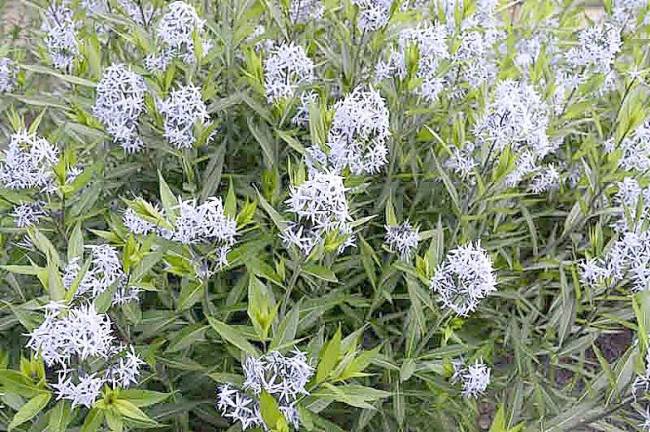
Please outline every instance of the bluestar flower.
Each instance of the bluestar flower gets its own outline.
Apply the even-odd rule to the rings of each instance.
[[[87,408],[91,408],[99,396],[105,383],[104,379],[95,373],[89,374],[81,373],[75,380],[69,371],[64,368],[58,372],[58,382],[50,385],[54,388],[58,400],[70,400],[73,408],[80,405]]]
[[[125,226],[128,230],[134,234],[139,235],[146,235],[153,232],[157,232],[158,228],[155,224],[142,218],[132,209],[128,208],[124,212],[122,220]]]
[[[14,219],[16,227],[21,228],[32,226],[38,223],[41,218],[47,215],[45,208],[45,202],[41,201],[39,201],[32,203],[25,203],[14,206],[11,215]]]
[[[243,430],[256,427],[261,427],[265,424],[260,414],[259,403],[249,396],[228,384],[226,384],[218,387],[217,394],[217,407],[225,418],[229,418],[236,422],[240,422]]]
[[[179,57],[185,64],[194,64],[197,59],[195,58],[194,35],[196,34],[200,40],[202,50],[205,54],[212,48],[212,44],[209,40],[205,39],[205,20],[201,19],[192,5],[181,1],[176,1],[168,4],[168,10],[163,16],[159,22],[156,31],[157,36],[162,42],[165,47],[160,55],[152,55],[148,57],[147,66],[151,71],[164,70],[172,58]],[[155,66],[153,69],[148,66]]]
[[[462,395],[467,398],[477,398],[484,393],[490,382],[490,376],[491,370],[486,366],[482,360],[476,360],[474,364],[470,364],[469,366],[465,366],[464,362],[462,360],[454,362],[454,374],[452,378],[453,383],[460,381],[462,384]]]
[[[10,92],[14,89],[15,85],[16,73],[15,66],[13,62],[10,58],[4,57],[0,57],[0,94]]]
[[[459,315],[466,316],[477,309],[480,300],[488,296],[490,292],[496,291],[496,280],[491,260],[486,251],[478,244],[469,244],[458,247],[449,252],[444,262],[436,271],[430,282],[430,287],[439,297],[439,301],[446,307],[451,309]]]
[[[438,68],[442,60],[451,58],[447,44],[447,29],[440,25],[422,25],[415,28],[402,30],[399,35],[397,50],[391,50],[388,61],[380,60],[375,68],[375,80],[379,81],[396,76],[403,80],[406,76],[407,70],[406,58],[410,47],[416,47],[419,55],[416,76],[421,82],[416,91],[429,101],[436,100],[444,85],[445,79],[438,74]]]
[[[569,65],[573,68],[584,68],[583,76],[588,76],[589,74],[600,73],[605,75],[605,80],[601,92],[611,89],[615,81],[615,72],[613,69],[614,62],[621,49],[622,44],[620,28],[607,24],[587,28],[581,31],[578,37],[578,45],[567,51],[566,58]]]
[[[0,182],[8,189],[36,189],[46,192],[53,192],[56,188],[53,168],[59,161],[59,153],[56,147],[43,138],[42,138],[23,130],[13,134],[8,147],[4,152],[4,162],[0,164]]]
[[[244,364],[245,381],[243,385],[244,390],[249,389],[257,395],[263,390],[277,398],[279,403],[290,406],[298,397],[309,394],[306,386],[314,371],[307,361],[306,354],[296,349],[292,352],[293,356],[285,356],[275,350],[257,358],[251,357],[247,358]]]
[[[516,170],[508,176],[506,183],[510,186],[515,186],[527,175],[536,171],[538,167],[538,162],[558,147],[558,143],[549,139],[546,132],[549,124],[549,108],[532,86],[524,83],[507,80],[499,83],[492,98],[488,99],[483,115],[479,118],[474,126],[474,132],[479,143],[491,147],[495,151],[500,152],[507,148],[511,149],[517,156]]]
[[[419,233],[417,228],[412,227],[410,223],[407,221],[399,225],[386,225],[385,228],[386,232],[385,237],[385,242],[390,250],[399,254],[401,259],[408,262],[413,256],[417,248],[419,240]]]
[[[450,169],[463,180],[469,179],[473,174],[474,169],[479,165],[473,154],[475,147],[472,142],[465,142],[461,148],[456,147],[452,148],[452,154],[445,163],[445,166]]]
[[[81,5],[82,7],[90,17],[102,14],[106,14],[108,11],[108,6],[105,0],[82,0]]]
[[[352,3],[359,8],[359,13],[357,25],[360,30],[364,32],[379,30],[387,24],[390,16],[390,9],[392,5],[392,0],[352,0]]]
[[[530,186],[530,190],[534,193],[540,193],[555,189],[559,187],[560,175],[556,168],[552,165],[548,165],[548,166],[540,168],[535,174],[533,178]]]
[[[159,103],[159,111],[164,117],[165,138],[178,149],[191,148],[196,140],[193,129],[196,124],[201,124],[207,127],[209,118],[206,106],[202,99],[200,89],[191,84],[172,90],[168,98]]]
[[[217,407],[225,417],[241,423],[243,430],[254,427],[267,427],[261,417],[258,397],[263,390],[277,399],[279,407],[289,424],[298,430],[300,421],[294,404],[298,397],[310,395],[305,386],[315,371],[308,361],[305,353],[295,349],[292,356],[286,356],[276,351],[272,351],[258,358],[248,357],[243,364],[245,379],[242,389],[252,392],[253,396],[249,396],[242,391],[227,384],[218,387],[217,396]]]
[[[289,207],[289,211],[296,216],[296,220],[289,223],[280,235],[286,246],[295,245],[304,255],[308,255],[315,246],[321,243],[328,232],[337,232],[348,237],[349,241],[346,245],[353,241],[349,224],[351,220],[342,177],[334,174],[315,172],[312,178],[291,189],[291,196],[286,202]]]
[[[613,243],[602,258],[592,259],[587,260],[581,264],[581,281],[588,286],[596,286],[604,282],[619,283],[628,280],[632,283],[633,290],[642,291],[650,288],[650,230],[641,232],[625,232],[620,239]]]
[[[121,355],[117,358],[117,362],[107,369],[105,373],[106,380],[111,383],[114,388],[127,388],[133,384],[137,384],[141,372],[140,367],[144,365],[145,363],[136,353],[133,347],[131,346],[122,351]]]
[[[621,155],[618,164],[626,170],[631,171],[646,172],[650,167],[650,118],[649,118],[623,139],[617,147],[613,139],[606,142],[605,149],[608,153],[612,153],[617,150],[621,150]]]
[[[126,152],[132,153],[141,150],[144,144],[138,134],[138,119],[144,111],[144,99],[146,88],[143,78],[131,71],[124,64],[113,64],[106,69],[97,87],[97,96],[93,109],[93,113],[104,125],[116,144],[120,144]]]
[[[41,29],[45,34],[45,43],[52,61],[56,68],[66,70],[70,68],[74,60],[79,55],[79,46],[76,34],[78,23],[73,20],[73,11],[63,4],[52,3],[47,9],[42,24]]]
[[[289,18],[294,23],[303,24],[312,21],[319,20],[322,18],[324,11],[324,7],[321,0],[291,0],[289,11]]]
[[[314,78],[314,64],[301,46],[292,43],[277,45],[271,49],[264,63],[264,78],[267,101],[272,104],[282,99],[291,98],[295,95],[297,89],[312,82]]]
[[[31,333],[27,346],[43,359],[48,366],[61,365],[69,365],[73,358],[84,360],[90,358],[108,358],[112,350],[114,337],[112,334],[110,318],[104,314],[98,314],[93,305],[87,304],[74,308],[69,309],[57,304],[50,304],[46,309],[45,318],[42,324]],[[61,314],[62,309],[66,311],[66,315]]]
[[[317,103],[319,97],[317,93],[313,91],[308,91],[302,93],[300,97],[300,104],[297,109],[296,113],[292,119],[292,123],[298,126],[305,128],[309,126],[309,108],[311,104]]]
[[[134,22],[140,25],[148,25],[152,21],[154,12],[153,5],[149,4],[144,5],[142,1],[138,3],[133,0],[118,0],[119,5],[125,14],[131,18]]]
[[[387,163],[388,147],[388,139],[390,138],[389,111],[384,100],[378,92],[372,89],[367,90],[358,86],[354,91],[346,96],[343,100],[336,103],[334,118],[328,134],[329,159],[335,169],[339,171],[349,167],[353,174],[375,174]]]

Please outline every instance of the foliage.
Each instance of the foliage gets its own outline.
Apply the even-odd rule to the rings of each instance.
[[[68,0],[49,4],[29,1],[24,32],[5,28],[0,47],[0,135],[4,143],[0,168],[0,402],[0,429],[16,431],[239,430],[304,431],[518,431],[635,430],[650,427],[649,285],[650,115],[648,108],[648,2],[631,0],[605,0],[604,15],[593,22],[581,1],[413,0],[230,0],[188,3],[153,0]]]

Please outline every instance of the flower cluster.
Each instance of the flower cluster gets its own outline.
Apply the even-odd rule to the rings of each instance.
[[[226,255],[234,244],[237,231],[236,221],[225,215],[222,201],[218,198],[212,197],[200,205],[193,201],[182,201],[179,205],[179,213],[174,225],[174,230],[169,232],[163,231],[162,235],[170,239],[184,244],[207,243],[214,243],[218,245],[216,251],[220,265],[227,265]]]
[[[359,8],[359,12],[357,25],[360,30],[364,32],[375,31],[380,29],[386,25],[390,17],[390,9],[392,5],[392,0],[352,0],[352,3]]]
[[[289,9],[289,15],[291,22],[299,24],[304,24],[315,20],[319,20],[322,18],[324,11],[324,7],[321,0],[292,0]]]
[[[464,361],[461,359],[453,362],[454,372],[452,378],[452,383],[461,382],[462,384],[462,395],[467,398],[477,398],[484,393],[490,382],[490,376],[491,370],[486,366],[482,360],[476,360],[474,364],[466,366]]]
[[[458,247],[449,252],[444,262],[437,270],[430,282],[430,288],[439,296],[439,300],[445,307],[449,308],[459,315],[466,316],[476,310],[481,299],[485,298],[490,292],[496,291],[496,279],[493,273],[492,262],[486,251],[478,244],[469,244]]]
[[[612,138],[605,143],[605,149],[608,153],[612,153],[619,149],[621,154],[618,162],[620,166],[629,171],[636,171],[640,173],[646,172],[650,167],[650,119],[646,119],[646,121],[629,134],[617,145]]]
[[[588,286],[595,286],[606,281],[613,284],[618,283],[626,279],[630,279],[635,290],[640,291],[647,290],[650,286],[650,231],[639,232],[625,232],[620,239],[615,242],[602,258],[591,258],[581,264],[581,281]]]
[[[334,106],[335,112],[332,124],[328,134],[329,159],[335,170],[339,172],[348,167],[353,174],[376,174],[387,163],[388,147],[388,140],[390,136],[389,111],[383,98],[378,92],[372,89],[367,90],[359,87]]]
[[[642,188],[636,179],[628,177],[617,184],[619,190],[614,197],[614,203],[617,207],[617,213],[618,217],[613,224],[613,228],[621,237],[614,242],[601,258],[590,258],[581,264],[581,281],[585,284],[593,287],[603,283],[617,284],[625,280],[630,280],[634,289],[641,292],[650,288],[650,231],[646,228],[650,215],[650,188]]]
[[[157,36],[165,47],[159,55],[149,55],[146,59],[145,63],[148,69],[153,72],[159,72],[165,70],[172,59],[177,57],[187,64],[194,64],[196,61],[194,41],[195,35],[200,39],[202,52],[208,52],[212,46],[211,41],[203,39],[205,32],[205,21],[200,18],[193,6],[182,1],[174,1],[168,5],[168,10],[159,21],[156,31]]]
[[[0,57],[0,93],[4,93],[12,91],[15,85],[15,80],[16,74],[15,67],[13,62],[10,58],[4,57]]]
[[[206,106],[202,99],[200,89],[191,84],[172,90],[167,99],[160,102],[158,107],[160,112],[164,117],[164,135],[167,140],[178,149],[182,149],[191,148],[196,140],[194,133],[194,126],[199,123],[207,127],[209,118]]]
[[[314,78],[314,65],[312,61],[301,46],[292,43],[278,45],[272,48],[264,63],[264,77],[266,96],[269,103],[274,103],[282,99],[294,97],[296,91],[299,87],[312,82]]]
[[[644,224],[650,217],[650,188],[642,188],[637,180],[628,176],[621,181],[617,183],[618,190],[614,198],[614,202],[619,209],[620,216],[612,226],[617,232],[622,233],[629,231],[637,232],[642,229]]]
[[[262,427],[264,424],[260,411],[259,402],[237,389],[228,384],[225,384],[217,388],[217,407],[225,418],[230,418],[234,422],[240,422],[243,430],[258,427]]]
[[[549,110],[547,105],[531,85],[508,80],[498,83],[493,98],[489,100],[483,114],[474,125],[474,132],[480,144],[488,146],[494,151],[500,152],[509,147],[517,156],[516,169],[510,173],[505,182],[510,186],[515,186],[525,177],[535,173],[540,169],[539,162],[546,156],[556,149],[557,143],[550,140],[547,134],[547,129],[549,121]],[[551,180],[556,177],[547,172],[543,180]],[[547,183],[542,183],[534,187],[539,190],[541,186],[550,187]]]
[[[417,228],[412,227],[410,223],[407,221],[399,225],[386,225],[385,228],[386,232],[385,237],[385,242],[391,251],[399,253],[401,259],[407,261],[411,259],[417,248],[419,240],[419,234]]]
[[[138,120],[144,110],[144,99],[146,88],[143,78],[130,70],[124,64],[114,64],[106,69],[97,87],[97,95],[93,110],[93,114],[100,119],[115,142],[121,145],[124,150],[130,153],[139,151],[144,145],[138,134]]]
[[[123,304],[138,300],[139,288],[128,286],[128,278],[123,270],[117,250],[109,245],[103,244],[89,247],[91,251],[89,266],[81,278],[74,294],[75,298],[85,298],[94,299],[111,287],[115,285],[115,291],[112,298],[112,304]],[[64,287],[69,290],[82,269],[80,257],[74,257],[65,268],[63,276]]]
[[[617,54],[621,48],[621,43],[620,29],[607,25],[590,27],[581,31],[578,37],[578,45],[567,52],[566,57],[569,64],[575,67],[583,67],[591,69],[592,71],[606,74],[611,72],[613,64]]]
[[[47,366],[57,369],[58,382],[51,385],[55,390],[58,398],[70,400],[73,406],[82,405],[90,408],[97,398],[104,384],[110,384],[115,388],[119,387],[124,388],[136,383],[140,373],[140,366],[145,363],[135,354],[133,348],[117,344],[111,328],[112,324],[108,315],[97,313],[93,304],[83,304],[77,307],[70,308],[58,303],[49,303],[45,309],[45,318],[42,324],[31,333],[27,346],[43,359]],[[92,361],[102,361],[105,365],[103,371],[87,374],[84,369]]]
[[[118,4],[125,14],[131,18],[134,22],[140,25],[148,25],[152,21],[154,13],[154,7],[150,4],[145,4],[141,1],[137,2],[133,0],[118,0]]]
[[[556,168],[552,165],[547,165],[549,166],[542,167],[537,170],[536,171],[530,185],[530,190],[534,193],[542,193],[557,188],[560,182],[560,175]]]
[[[8,147],[4,152],[4,161],[0,166],[0,183],[10,189],[34,189],[50,193],[56,189],[53,167],[59,162],[59,152],[56,147],[43,138],[42,138],[23,130],[12,134]]]
[[[42,201],[37,201],[33,203],[22,203],[14,207],[11,215],[14,219],[16,227],[20,228],[24,228],[32,226],[38,223],[41,218],[47,215],[45,208],[45,203]]]
[[[456,27],[455,13],[457,7],[463,10],[463,1],[439,2],[436,7],[443,7],[447,18],[447,24],[450,34],[458,33],[459,45],[452,57],[452,61],[457,65],[448,74],[445,80],[455,87],[461,82],[465,82],[472,88],[477,88],[486,83],[494,81],[498,72],[497,59],[494,50],[496,43],[505,39],[505,33],[498,28],[498,21],[496,17],[497,0],[479,0],[476,5],[476,9],[473,14],[467,16],[462,20],[458,29]],[[453,89],[451,98],[464,95],[464,89]]]
[[[259,411],[259,404],[256,399],[263,390],[267,393],[275,397],[285,418],[294,428],[298,429],[299,425],[298,413],[294,405],[298,397],[309,395],[306,386],[314,371],[310,365],[305,354],[298,350],[294,350],[292,356],[286,356],[276,351],[270,352],[258,358],[248,357],[243,364],[245,379],[241,392],[227,384],[219,387],[217,406],[224,416],[240,422],[244,430],[250,427],[263,426],[264,424]],[[255,397],[247,396],[243,391],[250,391]]]
[[[349,223],[351,219],[347,200],[345,195],[346,189],[343,184],[343,178],[335,174],[321,173],[315,172],[313,177],[296,187],[292,188],[290,198],[286,201],[290,212],[296,215],[296,221],[289,223],[280,235],[287,246],[292,245],[296,246],[303,254],[308,255],[316,245],[321,244],[328,233],[333,232],[347,237],[342,249],[353,244],[354,240]]]
[[[441,25],[422,25],[416,28],[406,29],[400,32],[398,40],[398,49],[391,51],[387,61],[381,60],[377,63],[375,71],[375,80],[379,81],[397,76],[401,79],[406,78],[408,68],[407,61],[409,57],[409,49],[414,46],[418,51],[418,59],[416,76],[421,82],[418,88],[419,94],[429,101],[435,101],[442,90],[445,82],[445,76],[439,76],[439,66],[442,60],[451,58],[447,44],[447,29]]]
[[[214,245],[215,260],[218,267],[222,267],[228,264],[227,255],[236,242],[237,230],[237,224],[235,220],[224,213],[224,208],[221,199],[215,197],[211,197],[200,205],[194,200],[183,201],[179,197],[179,204],[174,210],[177,214],[173,221],[159,221],[161,226],[153,222],[144,219],[131,209],[127,210],[123,217],[123,222],[129,231],[135,234],[144,234],[155,233],[169,240],[187,245],[203,243]]]
[[[89,16],[94,16],[107,13],[108,7],[106,0],[82,0],[81,5],[86,11]]]
[[[310,105],[317,103],[319,97],[318,94],[313,91],[308,91],[302,93],[300,97],[300,103],[293,118],[292,119],[292,123],[298,126],[303,127],[308,127],[309,123],[309,113]]]
[[[53,2],[46,10],[41,29],[45,34],[45,42],[50,56],[54,66],[59,69],[68,70],[79,53],[79,45],[76,34],[78,23],[73,20],[73,11],[63,4],[59,5]]]
[[[445,163],[445,166],[451,170],[462,179],[472,181],[473,179],[472,175],[474,170],[478,165],[478,163],[473,155],[475,148],[474,142],[465,142],[461,148],[453,147],[451,151],[452,153]]]

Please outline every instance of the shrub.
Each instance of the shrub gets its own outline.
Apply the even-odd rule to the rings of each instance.
[[[233,0],[197,3],[132,0],[58,0],[50,4],[28,3],[25,30],[6,28],[0,52],[0,135],[4,143],[0,165],[0,295],[0,390],[2,430],[31,431],[215,430],[314,431],[553,431],[650,429],[650,355],[648,350],[650,329],[650,117],[648,83],[649,7],[646,0],[606,0],[601,18],[591,18],[581,1],[547,0],[510,2],[495,0]]]

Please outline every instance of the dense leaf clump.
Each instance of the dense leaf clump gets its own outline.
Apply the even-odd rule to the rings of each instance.
[[[53,0],[49,3],[0,0],[0,332],[0,430],[65,432],[167,430],[188,432],[225,431],[621,431],[650,430],[650,118],[649,64],[650,6],[646,0],[607,0],[597,9],[572,0],[225,0],[210,2],[147,0]],[[10,28],[10,14],[18,15],[22,26]]]

